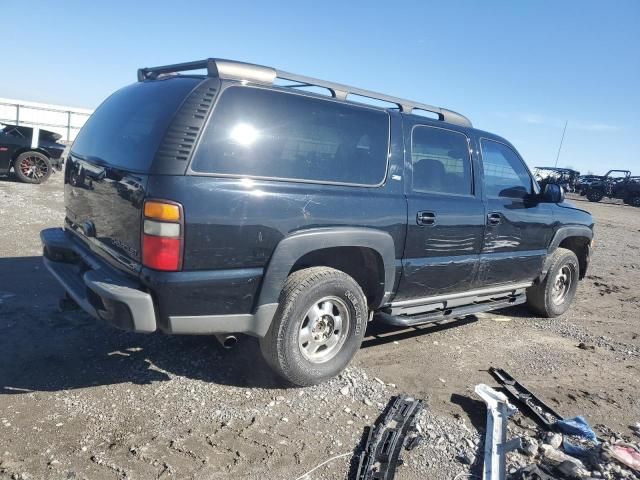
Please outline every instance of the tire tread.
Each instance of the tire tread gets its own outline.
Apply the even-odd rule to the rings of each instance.
[[[558,247],[552,254],[551,261],[545,278],[540,282],[527,289],[527,305],[536,313],[545,318],[551,318],[560,315],[553,310],[552,306],[548,302],[548,282],[553,273],[557,268],[559,264],[566,262],[568,258],[571,258],[577,266],[578,261],[574,252],[568,249]],[[577,276],[573,279],[574,283],[578,281]],[[568,301],[571,302],[574,296]]]

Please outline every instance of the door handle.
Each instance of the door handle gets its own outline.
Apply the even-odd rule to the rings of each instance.
[[[421,211],[417,213],[416,220],[418,225],[428,226],[432,226],[436,224],[436,213],[429,211]]]
[[[501,214],[497,212],[492,212],[487,215],[487,224],[490,225],[497,225],[501,223],[502,221],[502,214]]]

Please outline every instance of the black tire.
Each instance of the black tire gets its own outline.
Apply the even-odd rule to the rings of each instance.
[[[43,154],[38,152],[29,151],[21,154],[14,160],[13,165],[15,175],[21,182],[33,184],[40,184],[47,180],[51,174],[52,168],[49,158]]]
[[[591,202],[597,202],[601,201],[604,197],[604,194],[599,190],[589,190],[586,195],[588,200]]]
[[[282,377],[291,383],[300,386],[307,386],[320,383],[340,373],[347,365],[360,347],[366,328],[368,313],[366,298],[360,286],[353,278],[341,271],[326,267],[312,267],[292,273],[286,281],[279,300],[279,306],[272,323],[265,337],[260,340],[261,351],[268,364]],[[324,341],[328,345],[330,340],[338,343],[322,350],[322,345],[313,353],[315,346]],[[338,323],[338,316],[342,327],[339,334],[334,336],[334,328]],[[311,335],[308,342],[304,343],[305,336],[302,330]],[[325,312],[326,308],[331,314],[317,316],[318,312]],[[327,356],[326,360],[321,360],[323,350]],[[322,327],[320,332],[315,331],[318,326]],[[312,318],[313,308],[316,316]]]
[[[551,256],[549,269],[544,280],[534,285],[527,290],[527,304],[531,309],[542,317],[551,318],[559,316],[566,312],[571,305],[577,289],[579,274],[579,264],[575,253],[570,250],[558,247]],[[563,287],[558,288],[561,282]]]
[[[628,200],[628,204],[633,206],[636,207],[640,207],[640,195],[635,196],[631,197]]]

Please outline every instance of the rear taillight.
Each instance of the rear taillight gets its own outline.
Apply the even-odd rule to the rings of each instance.
[[[142,262],[144,266],[157,270],[170,271],[179,271],[182,266],[182,249],[184,234],[183,212],[182,206],[176,203],[162,200],[146,200],[144,206],[144,214],[142,240]]]

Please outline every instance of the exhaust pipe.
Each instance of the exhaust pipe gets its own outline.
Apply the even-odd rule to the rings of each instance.
[[[227,334],[216,334],[215,336],[218,341],[222,346],[222,347],[226,349],[230,349],[232,348],[237,344],[238,340],[236,336],[235,335]]]

